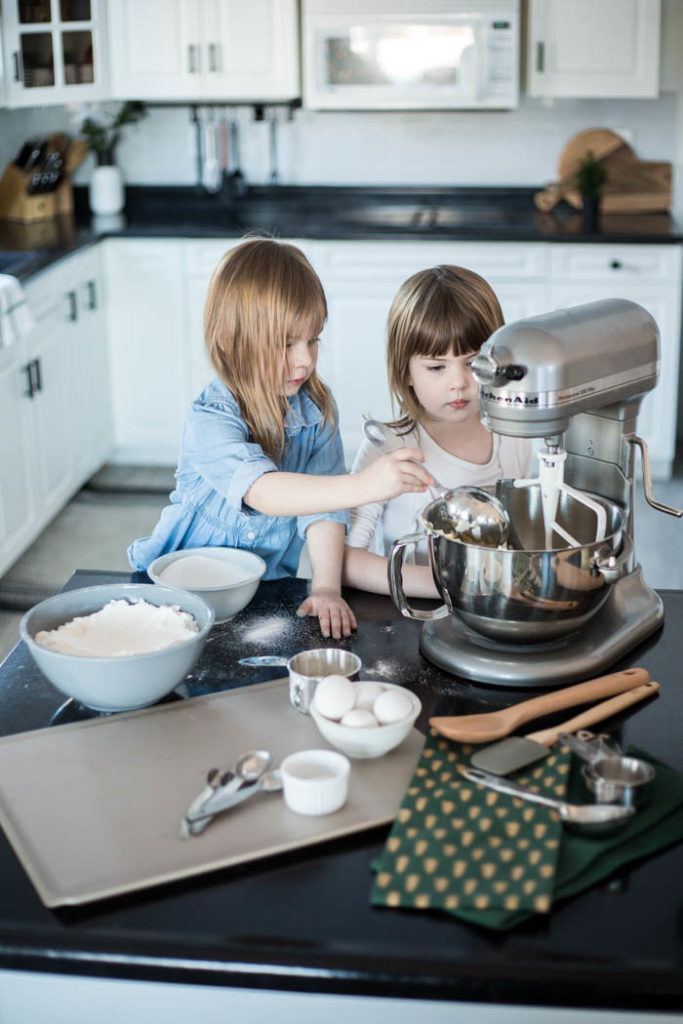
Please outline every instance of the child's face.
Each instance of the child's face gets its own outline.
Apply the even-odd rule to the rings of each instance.
[[[479,416],[478,385],[472,373],[471,364],[475,354],[457,355],[451,353],[437,357],[418,355],[411,357],[408,366],[408,382],[413,388],[416,397],[428,417],[432,420],[455,423],[462,423]]]
[[[296,336],[287,339],[284,379],[284,395],[289,397],[295,395],[314,372],[316,366],[318,351],[318,337],[313,333],[310,325],[304,325],[302,329],[296,330]]]

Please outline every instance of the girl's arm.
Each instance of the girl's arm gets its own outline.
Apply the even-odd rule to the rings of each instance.
[[[381,555],[373,553],[364,548],[345,546],[342,579],[345,585],[381,594],[389,594],[388,569],[388,559]],[[421,598],[439,598],[439,594],[433,580],[431,567],[422,565],[404,564],[402,568],[403,585],[406,596]]]
[[[381,457],[361,472],[331,476],[304,473],[268,472],[259,477],[244,495],[244,502],[258,511],[271,516],[298,516],[345,509],[355,506],[388,499],[409,491],[424,492],[434,481],[428,471],[418,464],[425,460],[420,449],[404,448]]]
[[[306,535],[312,571],[311,593],[296,611],[299,616],[314,615],[318,617],[322,636],[327,638],[331,635],[335,639],[350,635],[357,625],[353,612],[341,595],[341,569],[344,547],[345,528],[343,524],[327,520],[319,520],[309,525]]]

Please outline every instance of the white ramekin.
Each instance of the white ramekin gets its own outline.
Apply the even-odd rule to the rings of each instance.
[[[350,762],[345,756],[334,751],[318,749],[311,749],[297,752],[287,756],[280,765],[285,803],[292,810],[300,814],[314,816],[331,813],[341,808],[346,803],[350,770]]]

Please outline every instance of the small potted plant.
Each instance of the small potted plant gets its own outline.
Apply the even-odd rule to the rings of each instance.
[[[588,231],[597,231],[601,192],[607,180],[607,173],[603,163],[596,159],[592,151],[588,150],[586,154],[580,163],[576,175],[576,185],[582,197],[583,207],[583,218],[584,228]]]
[[[117,214],[123,209],[124,201],[123,183],[120,171],[115,162],[115,153],[124,128],[137,122],[148,114],[144,103],[130,100],[122,104],[117,113],[105,113],[101,115],[92,115],[85,118],[81,125],[79,134],[88,144],[95,156],[97,164],[92,176],[89,189],[90,208],[94,214]]]

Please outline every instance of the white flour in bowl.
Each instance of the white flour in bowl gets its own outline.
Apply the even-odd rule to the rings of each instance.
[[[66,654],[90,657],[120,657],[157,651],[181,643],[200,631],[191,613],[181,611],[178,606],[157,606],[144,601],[130,603],[123,599],[114,599],[97,612],[88,615],[76,617],[53,630],[39,632],[34,636],[35,642],[48,649]]]
[[[214,558],[206,555],[189,555],[178,559],[163,569],[159,574],[159,579],[167,585],[190,589],[201,589],[234,585],[254,577],[254,572],[219,557]]]

